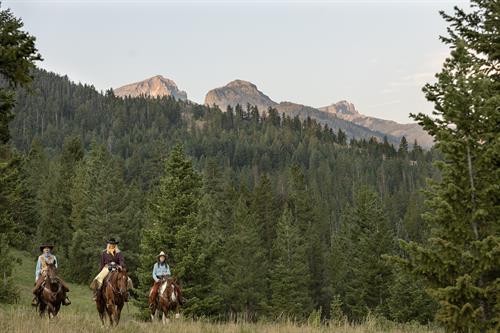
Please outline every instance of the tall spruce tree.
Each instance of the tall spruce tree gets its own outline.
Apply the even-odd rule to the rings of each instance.
[[[90,151],[84,158],[82,162],[77,168],[71,192],[71,200],[72,204],[71,221],[72,226],[75,230],[69,251],[70,277],[73,281],[83,283],[90,282],[97,273],[100,254],[105,247],[107,239],[112,236],[121,240],[123,245],[125,239],[124,235],[133,225],[134,221],[130,221],[134,216],[135,207],[131,207],[131,202],[127,187],[124,182],[121,168],[104,146],[93,144]],[[125,254],[127,249],[123,249]]]
[[[232,229],[224,245],[224,253],[228,254],[225,259],[226,263],[223,273],[224,276],[223,281],[226,287],[224,291],[224,298],[227,305],[227,312],[243,316],[250,321],[267,312],[267,298],[268,292],[267,288],[266,273],[262,268],[268,266],[266,262],[266,256],[262,241],[259,235],[259,227],[256,222],[255,215],[249,210],[248,204],[242,194],[236,204],[234,212]]]
[[[200,176],[194,169],[191,162],[185,155],[182,144],[177,144],[172,150],[165,164],[164,174],[161,178],[158,186],[153,190],[148,207],[147,216],[148,221],[143,231],[140,249],[140,264],[138,272],[139,283],[139,293],[137,303],[143,314],[147,314],[148,305],[147,298],[152,283],[151,272],[158,253],[163,250],[169,255],[168,261],[174,275],[178,277],[183,284],[185,296],[189,301],[186,307],[187,312],[195,313],[201,299],[196,288],[201,286],[196,283],[202,283],[200,276],[196,275],[202,269],[206,262],[198,262],[202,254],[198,252],[201,240],[196,220],[200,197],[201,180]]]
[[[500,142],[499,138],[500,118],[500,73],[498,65],[500,60],[500,21],[498,17],[500,7],[499,1],[473,0],[471,12],[456,8],[452,15],[441,13],[449,25],[448,36],[440,38],[452,49],[450,57],[445,62],[435,84],[427,84],[423,89],[428,100],[434,103],[434,118],[423,114],[412,115],[436,141],[438,148],[443,155],[443,161],[437,165],[443,174],[441,180],[433,183],[428,195],[430,212],[425,215],[425,220],[433,227],[431,237],[424,243],[403,243],[410,257],[401,261],[409,268],[426,279],[431,294],[440,305],[436,318],[445,325],[447,332],[498,332],[500,328],[500,213],[499,207],[500,189]]]
[[[0,10],[0,74],[1,78],[0,87],[0,268],[0,302],[14,302],[18,294],[11,277],[13,261],[8,248],[15,245],[17,230],[18,216],[27,217],[31,215],[21,209],[30,207],[24,204],[26,188],[19,170],[21,166],[20,159],[12,151],[8,143],[10,139],[9,122],[13,119],[12,110],[14,106],[14,88],[28,86],[32,81],[31,72],[35,66],[35,61],[42,60],[35,46],[35,38],[22,30],[23,24],[22,20],[15,17],[9,9],[5,10]],[[32,219],[26,218],[22,223]],[[30,225],[32,230],[34,225]]]
[[[343,281],[345,290],[344,303],[351,318],[355,320],[362,320],[371,311],[383,315],[387,315],[386,301],[389,296],[389,287],[392,282],[391,266],[381,256],[392,254],[394,250],[393,239],[389,224],[382,207],[381,200],[375,192],[365,188],[357,191],[354,204],[344,215],[342,227],[347,229],[345,233],[347,239],[343,243],[347,245],[343,258],[349,261],[342,266],[346,269]]]
[[[273,263],[271,271],[271,287],[272,297],[271,301],[272,311],[275,316],[283,316],[286,318],[296,319],[300,320],[306,318],[311,312],[313,308],[313,304],[309,292],[309,281],[310,277],[307,264],[306,247],[304,240],[301,236],[299,229],[294,223],[293,217],[289,208],[285,207],[283,214],[279,220],[277,226],[277,237],[273,247]]]

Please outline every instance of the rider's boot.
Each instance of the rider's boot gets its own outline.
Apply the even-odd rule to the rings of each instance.
[[[101,286],[97,286],[94,290],[93,297],[93,301],[97,301],[98,298],[101,290]]]
[[[65,296],[65,299],[64,299],[62,304],[66,306],[70,305],[71,303],[71,302],[68,297],[69,296]]]
[[[33,299],[31,303],[32,306],[37,306],[38,304],[38,297],[35,295],[33,298]]]

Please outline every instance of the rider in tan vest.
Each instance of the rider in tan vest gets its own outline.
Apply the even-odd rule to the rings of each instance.
[[[32,301],[32,305],[35,306],[38,304],[38,295],[40,291],[42,285],[45,280],[47,268],[48,263],[54,263],[55,267],[58,268],[57,262],[57,258],[51,253],[54,246],[49,244],[45,244],[40,246],[40,250],[42,253],[38,258],[35,273],[35,285],[33,289],[33,294],[35,295]],[[62,278],[58,277],[61,284],[65,293],[69,292],[69,288]],[[67,305],[71,304],[69,299],[65,294],[65,298],[62,305]]]

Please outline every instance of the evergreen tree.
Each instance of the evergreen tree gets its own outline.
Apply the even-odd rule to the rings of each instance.
[[[423,324],[427,324],[433,320],[437,305],[425,291],[425,286],[424,282],[421,278],[417,278],[413,275],[399,269],[394,269],[394,279],[389,288],[389,295],[387,302],[389,318],[399,322],[404,322],[417,321]]]
[[[408,153],[408,144],[407,140],[405,136],[404,135],[401,139],[399,146],[398,153],[399,156],[403,158],[407,157]]]
[[[457,8],[453,15],[441,14],[450,24],[448,36],[441,39],[452,48],[451,55],[445,62],[435,84],[427,84],[424,89],[427,99],[435,103],[435,118],[423,114],[413,115],[429,134],[433,135],[444,158],[438,165],[442,175],[441,180],[433,183],[428,195],[430,212],[425,215],[425,220],[433,227],[431,237],[426,243],[403,243],[410,257],[402,261],[414,272],[425,278],[431,294],[440,306],[436,318],[445,324],[447,332],[497,332],[500,327],[500,254],[500,213],[498,200],[500,193],[498,182],[500,175],[499,160],[500,144],[498,133],[500,126],[499,100],[500,82],[498,67],[500,43],[498,39],[499,23],[498,18],[499,6],[497,1],[473,0],[471,13]]]
[[[77,168],[71,193],[72,208],[71,223],[75,229],[69,251],[70,277],[74,282],[86,283],[91,281],[98,272],[98,266],[100,255],[105,247],[106,241],[110,236],[125,240],[124,234],[132,227],[135,207],[131,207],[131,203],[126,186],[123,181],[121,169],[105,147],[94,144],[89,152]]]
[[[248,320],[252,320],[267,312],[267,283],[265,277],[266,272],[262,270],[262,263],[265,263],[266,259],[264,248],[261,240],[259,236],[259,230],[255,220],[255,216],[249,209],[243,197],[240,197],[236,205],[234,213],[234,221],[231,232],[224,246],[224,253],[228,254],[226,260],[223,283],[225,284],[224,298],[227,303],[229,313],[241,315]]]
[[[174,275],[179,277],[184,284],[185,298],[191,299],[185,311],[196,313],[197,304],[201,299],[197,293],[196,288],[201,286],[192,283],[199,280],[205,275],[193,276],[193,270],[204,269],[205,261],[197,262],[203,254],[198,252],[201,241],[198,228],[195,222],[200,198],[201,179],[198,173],[194,170],[191,162],[185,155],[182,145],[178,144],[172,150],[168,159],[165,163],[165,171],[156,189],[152,192],[147,214],[148,221],[143,231],[140,252],[140,266],[138,272],[140,292],[137,302],[144,314],[148,313],[147,296],[152,283],[151,272],[157,254],[163,249],[169,256],[169,262]]]
[[[9,252],[9,247],[15,245],[16,237],[17,222],[25,223],[32,218],[21,208],[25,207],[23,199],[27,198],[25,194],[27,190],[19,169],[21,165],[19,157],[15,156],[8,145],[10,139],[9,122],[13,119],[12,110],[14,106],[14,95],[13,88],[20,86],[28,86],[32,78],[30,74],[35,62],[42,59],[35,46],[35,38],[22,30],[23,22],[14,16],[10,10],[0,10],[0,74],[2,81],[0,85],[0,268],[0,302],[15,302],[17,297],[17,292],[11,277],[13,260]],[[20,222],[16,217],[24,217]],[[30,222],[26,224],[33,227]]]
[[[286,207],[277,225],[277,238],[273,248],[273,256],[274,260],[271,274],[272,308],[273,313],[277,316],[284,316],[288,318],[305,319],[313,309],[308,287],[310,277],[307,264],[307,259],[304,239],[300,237],[299,229],[293,222],[293,217],[290,210]]]
[[[301,235],[305,238],[305,248],[307,259],[307,268],[310,273],[309,286],[310,294],[312,298],[315,308],[328,305],[328,300],[325,300],[326,276],[326,260],[325,253],[327,252],[324,239],[325,234],[321,234],[320,222],[314,202],[312,198],[311,191],[307,188],[306,181],[303,171],[297,166],[291,168],[290,192],[287,202],[294,218],[294,222],[297,226]]]
[[[9,9],[5,10],[0,10],[0,72],[3,81],[0,87],[0,145],[6,144],[10,140],[9,123],[13,118],[11,111],[14,106],[14,95],[12,88],[19,86],[28,86],[32,79],[31,72],[35,67],[35,61],[42,60],[41,56],[35,46],[35,38],[26,32],[21,30],[23,26],[22,20],[15,17]],[[6,83],[9,87],[4,87]]]
[[[371,311],[387,316],[386,300],[389,296],[388,289],[392,282],[391,268],[381,256],[393,253],[393,240],[388,222],[381,205],[380,199],[376,193],[368,189],[362,189],[357,192],[354,205],[345,215],[342,227],[347,228],[348,246],[345,257],[348,261],[346,266],[345,291],[345,304],[352,319],[361,320]]]
[[[259,227],[259,233],[263,242],[268,260],[270,260],[273,243],[276,236],[276,221],[278,217],[277,201],[274,195],[271,182],[268,176],[265,174],[260,177],[259,182],[253,192],[253,199],[251,203],[251,210],[255,213],[257,221],[256,221]]]

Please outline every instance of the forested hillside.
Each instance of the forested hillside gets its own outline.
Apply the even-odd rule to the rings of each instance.
[[[331,307],[354,319],[362,319],[371,311],[395,320],[404,321],[417,318],[423,322],[432,319],[432,305],[416,281],[394,270],[380,255],[398,253],[397,239],[423,240],[428,230],[420,217],[423,199],[419,191],[427,178],[436,177],[430,163],[436,158],[434,151],[424,151],[416,144],[409,144],[403,139],[399,147],[375,140],[348,140],[341,131],[336,133],[312,120],[283,117],[271,108],[265,117],[254,107],[223,111],[168,98],[118,98],[110,91],[100,94],[93,87],[71,83],[68,78],[37,69],[30,90],[17,90],[15,118],[11,123],[12,142],[24,156],[18,182],[19,194],[27,204],[18,210],[20,235],[33,246],[39,242],[55,242],[65,277],[73,281],[87,283],[96,273],[99,253],[110,235],[118,237],[134,279],[141,283],[136,295],[143,306],[150,282],[150,272],[156,252],[167,250],[174,271],[183,283],[188,301],[186,313],[223,317],[231,313],[244,313],[248,318],[269,317],[286,315],[304,319],[316,310],[329,317]]]

